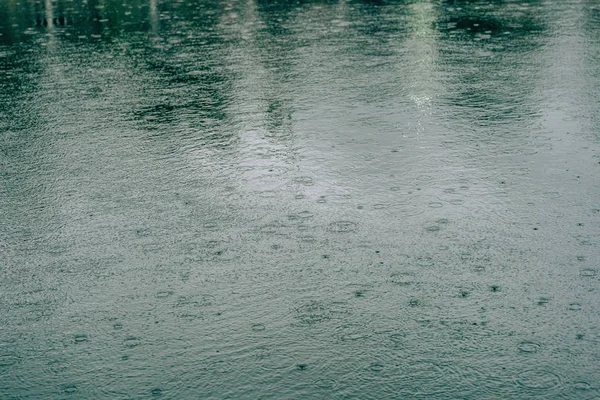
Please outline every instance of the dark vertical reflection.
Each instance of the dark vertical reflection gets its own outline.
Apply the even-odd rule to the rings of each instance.
[[[51,222],[52,217],[47,197],[48,182],[46,172],[48,160],[43,157],[51,145],[40,130],[47,117],[35,103],[37,93],[40,89],[39,75],[44,73],[44,66],[39,57],[44,50],[24,48],[14,42],[9,46],[7,42],[0,46],[0,137],[1,143],[0,150],[2,154],[0,174],[2,193],[0,200],[3,216],[1,224],[3,237],[9,238],[4,244],[11,252],[11,256],[15,257],[21,252],[32,250],[43,243],[44,237],[37,228]],[[18,35],[12,32],[7,35],[9,40],[13,41]],[[7,22],[15,22],[15,19],[9,18]]]
[[[440,62],[449,72],[447,99],[456,109],[461,117],[468,119],[472,123],[484,125],[526,123],[540,111],[531,108],[531,97],[539,76],[534,73],[539,70],[536,65],[546,33],[545,20],[546,7],[540,2],[530,2],[525,6],[514,2],[496,1],[485,3],[466,1],[446,1],[438,7],[439,17],[436,24],[440,32]]]

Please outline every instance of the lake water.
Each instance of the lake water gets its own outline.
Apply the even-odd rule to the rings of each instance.
[[[596,399],[600,398],[600,5],[597,0],[550,1],[236,0],[224,1],[112,0],[0,0],[0,399]]]

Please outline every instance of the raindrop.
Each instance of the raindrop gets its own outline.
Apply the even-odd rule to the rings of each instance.
[[[315,215],[314,214],[308,211],[303,211],[297,214],[298,217],[304,219],[311,218]]]
[[[336,381],[331,379],[322,379],[315,381],[313,385],[318,389],[333,389],[336,385]]]
[[[540,347],[541,346],[537,343],[529,341],[526,341],[519,343],[518,348],[519,351],[525,353],[536,353]]]
[[[158,298],[164,298],[168,297],[173,294],[173,291],[161,291],[156,294],[157,299]]]
[[[151,390],[151,395],[156,397],[161,396],[162,396],[162,390],[159,388],[155,388]]]
[[[312,178],[307,176],[302,176],[300,177],[295,178],[292,180],[296,183],[308,186],[310,186],[314,184]]]
[[[561,197],[561,194],[558,192],[543,192],[541,196],[545,198],[557,198]]]
[[[388,207],[384,204],[378,203],[373,206],[373,209],[378,210],[384,209]]]
[[[390,338],[389,336],[391,342],[397,345],[404,342],[406,338],[406,334],[403,332],[398,332],[390,334]]]
[[[268,348],[264,347],[259,347],[255,349],[254,349],[251,354],[252,354],[253,358],[257,360],[261,360],[265,359],[269,356],[271,352]]]
[[[132,336],[128,336],[123,342],[124,346],[130,348],[136,347],[137,346],[141,343],[139,338]]]
[[[413,282],[413,275],[409,273],[404,272],[400,272],[398,273],[393,273],[390,278],[390,282],[397,285],[404,286],[411,285]]]
[[[217,300],[214,295],[207,294],[203,294],[201,295],[200,295],[196,304],[203,307],[215,305],[217,301]]]
[[[426,175],[421,175],[416,178],[419,181],[431,181],[433,179],[432,176]]]
[[[537,304],[541,306],[543,306],[549,303],[550,302],[550,298],[546,297],[540,297]]]
[[[216,240],[210,240],[206,242],[206,247],[209,248],[215,248],[225,243],[224,241]]]
[[[201,319],[205,318],[203,314],[198,312],[182,312],[175,315],[179,318],[185,320],[191,321],[192,320]],[[216,315],[221,315],[217,313]]]
[[[139,228],[141,229],[136,229],[135,232],[137,236],[142,237],[149,236],[150,232],[150,230],[149,229]]]
[[[580,390],[582,391],[589,390],[592,388],[591,384],[590,384],[587,382],[579,381],[581,382],[576,382],[573,384],[573,388],[576,390]]]
[[[571,303],[570,305],[569,303],[568,309],[574,311],[578,311],[582,309],[582,305],[579,303]]]
[[[63,392],[68,394],[73,393],[77,391],[77,389],[75,385],[64,385],[62,391],[63,389]]]
[[[118,330],[122,329],[123,327],[124,326],[120,323],[116,323],[113,325],[113,329]]]
[[[491,287],[490,285],[490,291],[495,292],[499,292],[500,290],[500,286],[496,285],[492,285]]]
[[[374,372],[380,372],[384,369],[384,365],[382,363],[374,362],[375,363],[371,363],[369,369]]]
[[[598,273],[599,272],[595,269],[587,268],[589,269],[584,269],[580,270],[580,276],[585,277],[595,277]]]
[[[264,331],[266,329],[265,326],[265,325],[258,323],[254,323],[256,324],[252,324],[251,329],[254,331]]]
[[[269,356],[265,359],[263,363],[262,368],[268,370],[278,370],[290,368],[296,365],[295,359],[291,355],[281,354],[276,354],[278,355]]]
[[[327,231],[337,233],[342,233],[355,232],[357,229],[357,225],[355,222],[347,221],[337,221],[328,225],[327,230]]]
[[[325,321],[331,318],[330,314],[330,310],[324,305],[316,302],[311,302],[300,307],[295,310],[296,314],[296,318],[303,324],[311,325]]]
[[[349,332],[341,335],[340,339],[344,342],[356,341],[364,339],[366,339],[368,336],[362,333],[357,331],[358,332]]]
[[[433,208],[439,208],[443,207],[443,204],[440,202],[430,202],[428,205],[428,207]]]
[[[429,226],[425,228],[426,231],[431,232],[436,232],[440,230],[440,227],[438,226]]]
[[[83,334],[79,334],[74,336],[74,341],[77,343],[81,343],[89,341],[87,335]]]
[[[232,367],[232,365],[230,362],[222,360],[217,360],[219,361],[210,362],[207,366],[206,364],[205,370],[208,371],[219,374],[225,374],[231,371]]]
[[[556,387],[560,385],[560,380],[559,376],[553,373],[546,371],[540,371],[530,370],[522,373],[517,376],[516,381],[519,385],[530,389],[545,390],[551,389]]]
[[[477,372],[466,366],[459,367],[454,363],[446,363],[437,361],[417,360],[412,359],[399,366],[402,370],[401,374],[403,383],[402,392],[406,391],[404,396],[393,396],[404,398],[438,398],[442,397],[455,398],[464,397],[455,392],[454,395],[448,395],[448,390],[456,390],[456,383],[459,382],[461,386],[466,385],[473,385],[477,380]],[[448,396],[439,396],[444,393]]]
[[[316,238],[314,236],[310,235],[302,235],[297,238],[302,242],[308,243],[312,243],[316,242]]]

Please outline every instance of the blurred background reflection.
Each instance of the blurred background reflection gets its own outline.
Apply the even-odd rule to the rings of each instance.
[[[241,0],[219,1],[147,0],[0,0],[0,397],[8,399],[87,398],[276,398],[597,399],[600,395],[600,305],[598,301],[600,278],[600,4],[594,0],[553,1],[547,0]]]

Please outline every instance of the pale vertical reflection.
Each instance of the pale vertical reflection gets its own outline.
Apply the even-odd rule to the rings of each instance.
[[[600,50],[598,46],[600,43],[600,3],[596,0],[587,0],[585,6],[585,28],[582,33],[588,38],[585,45],[586,50],[584,63],[588,71],[588,78],[592,83],[587,88],[586,96],[590,110],[589,115],[589,130],[595,134],[596,138],[600,138],[600,101],[597,96],[600,91]]]
[[[242,173],[241,182],[245,190],[252,192],[269,193],[281,187],[286,172],[290,170],[289,159],[289,150],[284,142],[273,138],[270,134],[268,123],[270,102],[281,93],[279,76],[264,63],[274,55],[269,52],[269,44],[263,44],[257,36],[257,31],[261,23],[258,13],[257,5],[254,0],[248,0],[237,12],[230,4],[226,5],[219,25],[230,36],[235,38],[234,43],[228,55],[230,65],[236,66],[236,75],[240,77],[235,82],[236,101],[231,104],[230,114],[239,116],[235,126],[239,130],[238,155]]]
[[[581,23],[585,20],[584,6],[581,2],[574,2],[564,7],[552,7],[548,5],[547,9],[553,10],[554,15],[547,19],[550,31],[556,33],[551,35],[545,47],[544,61],[546,65],[544,77],[539,88],[542,100],[547,103],[545,107],[540,105],[544,113],[543,118],[550,131],[554,130],[558,127],[568,130],[581,128],[582,118],[576,118],[582,114],[581,108],[588,104],[596,104],[585,96],[589,83],[586,61],[586,43],[588,39]],[[557,34],[560,32],[569,32],[569,34]]]
[[[149,16],[152,32],[154,34],[158,34],[159,20],[157,5],[157,0],[150,0],[149,8],[150,16]]]
[[[45,0],[45,15],[47,22],[47,36],[48,40],[46,43],[46,47],[48,52],[49,60],[51,60],[56,55],[58,45],[57,41],[56,32],[54,28],[54,15],[53,0]],[[52,69],[57,69],[56,66],[50,65],[49,68]],[[49,61],[49,65],[52,62]]]
[[[47,23],[47,27],[50,32],[51,32],[54,24],[54,18],[53,5],[52,0],[45,0],[45,15]]]
[[[441,85],[437,82],[436,62],[438,53],[436,45],[437,33],[434,28],[436,19],[435,10],[430,1],[413,3],[408,7],[407,22],[409,29],[409,35],[402,45],[408,52],[409,58],[409,77],[407,92],[409,97],[419,110],[420,117],[415,123],[416,134],[422,133],[426,128],[422,125],[433,113],[433,103],[436,97],[440,96]]]
[[[336,10],[336,19],[331,23],[337,26],[332,30],[337,33],[342,33],[345,28],[350,25],[348,11],[349,13],[349,9],[347,0],[340,0],[337,5]]]

